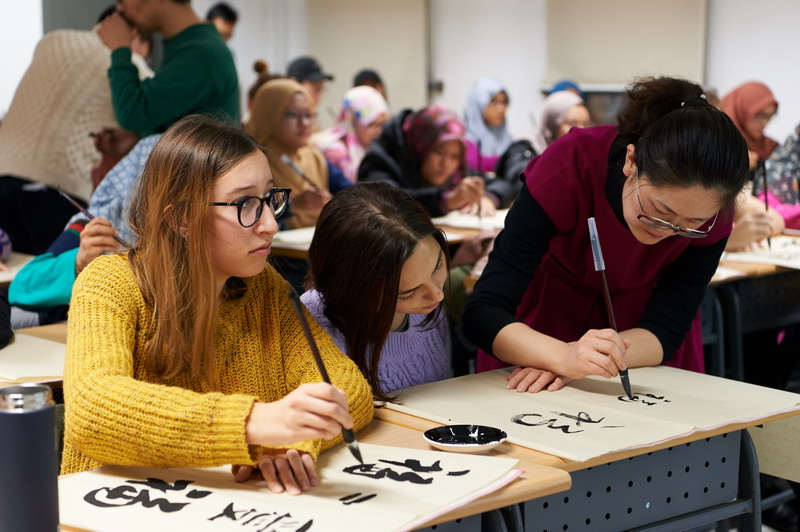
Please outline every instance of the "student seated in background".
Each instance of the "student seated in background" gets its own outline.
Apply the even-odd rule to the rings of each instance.
[[[698,310],[730,233],[735,199],[748,179],[747,144],[729,117],[706,102],[701,86],[677,78],[646,78],[635,82],[626,90],[629,100],[618,116],[619,125],[575,129],[552,144],[526,168],[524,186],[509,213],[486,266],[467,305],[463,323],[468,336],[484,351],[478,354],[478,371],[514,364],[520,366],[509,378],[508,387],[521,391],[557,390],[569,381],[593,374],[610,378],[629,367],[669,364],[696,371],[704,370]],[[609,328],[600,274],[594,270],[587,221],[590,216],[596,219],[618,331]]]
[[[258,467],[272,491],[297,494],[318,484],[314,461],[321,451],[337,443],[342,427],[360,429],[371,420],[373,408],[369,386],[357,367],[312,319],[311,328],[334,385],[323,383],[288,296],[288,284],[266,262],[277,226],[275,216],[285,208],[289,192],[274,187],[265,151],[257,141],[237,128],[192,115],[172,126],[158,142],[145,166],[131,209],[136,242],[129,251],[96,258],[77,278],[70,310],[64,380],[66,419],[62,473],[87,470],[107,463],[149,467],[206,467],[239,463],[236,480],[243,481]]]
[[[372,141],[380,135],[384,125],[390,117],[389,107],[382,95],[377,90],[367,86],[358,86],[350,89],[345,93],[337,124],[313,135],[310,142],[322,152],[328,162],[338,168],[350,182],[356,182],[358,167]]]
[[[333,75],[323,72],[322,68],[318,61],[312,57],[304,56],[295,59],[287,66],[287,77],[293,79],[304,86],[311,98],[311,107],[318,108],[325,91],[325,83],[333,81],[334,77]]]
[[[773,150],[769,158],[764,161],[764,166],[758,169],[754,178],[754,193],[759,199],[764,200],[764,177],[766,176],[767,188],[767,199],[770,209],[774,209],[783,219],[787,228],[800,229],[800,123],[793,133],[788,136],[784,143]]]
[[[150,135],[143,139],[111,170],[91,196],[88,210],[95,218],[90,222],[83,213],[77,213],[69,221],[61,234],[50,246],[46,252],[36,257],[19,271],[9,287],[9,298],[12,305],[12,327],[19,328],[48,324],[65,319],[75,278],[90,262],[103,253],[120,250],[121,244],[115,237],[127,243],[132,243],[134,236],[128,222],[130,201],[138,178],[151,151],[161,135]]]
[[[775,149],[778,143],[765,134],[766,126],[777,111],[778,103],[767,86],[757,82],[749,82],[738,87],[726,95],[722,100],[722,108],[731,118],[747,142],[750,169],[754,171],[762,167],[765,161]],[[733,251],[744,249],[772,235],[781,234],[785,226],[784,220],[778,212],[773,209],[768,210],[762,201],[752,196],[749,187],[738,207],[733,229],[726,248]]]
[[[475,81],[470,89],[464,111],[464,123],[466,130],[466,160],[468,167],[474,169],[477,173],[494,172],[497,161],[512,143],[513,139],[507,129],[506,122],[506,112],[510,102],[508,91],[503,83],[493,78],[484,77]]]
[[[308,144],[316,116],[316,111],[311,97],[303,86],[291,79],[276,79],[266,83],[258,90],[254,99],[251,117],[245,127],[246,131],[268,147],[269,164],[277,187],[292,188],[291,211],[285,224],[292,228],[310,227],[314,225],[323,206],[331,199],[332,195],[350,184],[341,172],[330,166],[320,151]]]
[[[238,12],[225,2],[218,2],[209,9],[206,15],[205,20],[213,24],[222,37],[225,42],[229,41],[233,35],[235,27],[238,21]]]
[[[590,114],[582,98],[570,90],[561,90],[550,94],[545,98],[540,111],[537,126],[531,139],[533,147],[537,154],[543,153],[545,149],[557,139],[565,135],[574,127],[582,128],[590,125]]]
[[[439,216],[454,210],[476,214],[480,211],[484,215],[492,215],[498,206],[510,201],[507,184],[493,179],[486,187],[483,178],[475,176],[465,177],[465,159],[464,126],[456,114],[444,107],[433,105],[416,112],[408,109],[401,111],[388,122],[380,136],[373,142],[361,163],[358,173],[359,182],[383,181],[403,189],[418,201],[433,216]]]
[[[447,348],[448,327],[443,305],[444,289],[448,268],[448,253],[444,233],[432,224],[430,217],[416,201],[403,191],[386,183],[360,183],[337,194],[323,209],[308,254],[310,268],[306,291],[301,299],[321,326],[330,333],[337,345],[354,360],[370,383],[376,399],[386,401],[393,392],[418,384],[446,379],[449,375]]]
[[[765,135],[766,126],[776,113],[778,108],[778,103],[767,86],[759,82],[749,82],[739,86],[724,96],[722,100],[722,107],[737,127],[747,142],[749,157],[749,166],[752,171],[760,162],[768,158],[777,146],[777,141]]]
[[[383,81],[380,75],[375,70],[369,69],[363,69],[354,76],[352,87],[364,86],[368,86],[373,88],[379,92],[384,98],[388,102],[387,92]]]

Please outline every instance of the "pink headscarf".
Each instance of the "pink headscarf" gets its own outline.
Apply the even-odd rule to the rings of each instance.
[[[749,135],[744,126],[749,121],[758,113],[773,104],[777,107],[778,103],[767,86],[758,82],[748,82],[729,92],[722,100],[723,108],[739,130],[747,143],[748,149],[758,154],[759,159],[767,159],[777,145],[776,141],[764,135],[761,139],[756,139]]]
[[[462,145],[462,160],[466,147],[464,142],[465,128],[458,115],[445,107],[440,105],[431,105],[407,117],[403,125],[403,129],[406,143],[416,155],[419,161],[423,161],[431,150],[439,143],[455,140]]]

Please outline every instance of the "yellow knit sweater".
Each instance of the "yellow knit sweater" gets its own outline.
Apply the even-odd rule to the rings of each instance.
[[[126,255],[110,255],[95,259],[76,280],[70,310],[64,380],[66,420],[62,473],[80,472],[106,464],[131,465],[151,467],[204,467],[228,464],[253,464],[261,450],[245,443],[245,423],[254,401],[270,402],[280,399],[305,382],[319,382],[321,378],[286,293],[286,282],[269,266],[259,275],[245,280],[248,289],[242,298],[223,303],[219,309],[216,361],[219,372],[219,392],[210,392],[205,385],[193,384],[187,373],[167,382],[145,371],[143,343],[148,336],[152,308],[146,305]],[[365,426],[373,416],[372,391],[355,364],[338,349],[332,340],[309,315],[311,326],[333,384],[346,392],[356,429]],[[310,440],[287,446],[316,455],[339,441],[335,440]]]

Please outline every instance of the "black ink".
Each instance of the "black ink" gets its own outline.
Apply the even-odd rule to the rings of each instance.
[[[436,472],[443,471],[438,460],[430,466],[425,466],[420,464],[419,460],[407,459],[403,462],[379,459],[379,462],[381,462],[399,466],[408,468],[415,472],[422,473]]]
[[[204,498],[212,493],[213,492],[209,491],[193,489],[188,493],[186,495],[187,498],[196,499]]]
[[[313,520],[314,519],[310,520],[295,532],[306,532],[311,529],[311,527],[313,524]]]
[[[653,406],[659,404],[659,402],[666,403],[672,402],[670,400],[665,398],[665,396],[661,396],[653,394],[647,393],[642,394],[634,394],[633,399],[630,399],[626,396],[618,396],[618,400],[625,402],[637,402],[643,404],[647,406]],[[651,399],[649,401],[643,398]]]
[[[511,419],[512,422],[518,424],[531,427],[540,426],[545,426],[550,429],[559,430],[566,434],[573,434],[582,432],[586,429],[574,430],[570,430],[573,426],[568,422],[565,424],[559,424],[559,418],[544,419],[543,415],[536,413],[514,415]],[[597,424],[602,422],[605,418],[605,416],[596,420],[591,418],[589,414],[585,412],[580,412],[576,415],[559,412],[551,412],[559,416],[574,421],[574,427],[580,427],[584,424]],[[523,420],[527,417],[535,417],[542,418],[542,421],[533,423]],[[605,426],[602,428],[612,428],[612,426]]]
[[[213,521],[220,517],[225,517],[233,521],[239,521],[242,526],[252,527],[259,532],[274,532],[279,528],[283,530],[291,529],[295,532],[306,532],[311,529],[313,523],[313,519],[308,521],[298,528],[295,528],[298,523],[298,521],[292,517],[290,513],[279,515],[278,512],[267,512],[257,513],[256,509],[252,508],[248,510],[235,510],[231,502],[221,513],[208,519],[209,521]],[[251,516],[245,521],[241,521],[248,516]]]
[[[165,513],[170,513],[180,510],[190,503],[174,503],[162,498],[150,499],[149,490],[144,489],[137,494],[136,489],[130,486],[120,486],[116,488],[99,488],[88,493],[84,497],[85,501],[97,507],[112,507],[131,506],[138,503],[147,508],[158,507],[159,510]],[[128,501],[120,504],[114,504],[100,500],[97,495],[104,491],[107,493],[105,497],[108,501],[121,500]]]
[[[157,478],[149,478],[145,481],[135,480],[128,480],[125,482],[132,484],[141,484],[153,489],[156,489],[164,493],[168,491],[180,491],[185,489],[190,484],[194,482],[190,480],[177,480],[172,485],[167,482]]]
[[[369,494],[362,497],[362,493],[359,492],[354,494],[348,495],[339,499],[345,505],[355,504],[367,501],[377,496],[377,494]]]
[[[394,471],[390,468],[376,469],[376,464],[357,464],[343,469],[346,473],[375,479],[388,478],[395,481],[402,482],[406,481],[416,484],[430,484],[434,480],[431,478],[424,478],[413,472],[407,472],[399,473]]]
[[[467,474],[470,473],[471,470],[465,470],[463,471],[458,471],[448,472],[447,475],[450,476],[462,476]]]
[[[213,521],[220,517],[225,517],[235,521],[245,517],[249,514],[256,511],[254,509],[246,510],[234,510],[233,503],[230,503],[221,513],[213,517],[209,518],[209,521]],[[237,513],[241,513],[243,515],[237,515]]]

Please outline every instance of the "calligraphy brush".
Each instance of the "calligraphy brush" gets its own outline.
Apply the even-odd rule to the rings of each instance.
[[[307,320],[302,310],[299,297],[295,291],[290,286],[289,291],[289,297],[304,333],[324,382],[331,384],[330,378],[326,369],[315,340],[312,334]],[[342,435],[352,455],[363,465],[363,460],[354,431],[351,429],[342,428]]]
[[[483,178],[482,164],[481,143],[480,138],[477,141],[477,157],[478,175]],[[482,206],[481,202],[482,198],[478,201],[478,211],[477,215],[479,220],[479,225],[482,224]]]
[[[765,210],[769,216],[769,207],[767,191],[767,175],[764,163],[762,160],[760,167],[763,179],[764,196]],[[768,247],[771,252],[771,235],[767,237]]]
[[[594,261],[595,270],[600,272],[602,281],[605,304],[609,320],[612,328],[618,332],[618,329],[614,313],[610,296],[610,292],[605,273],[605,267],[595,220],[595,217],[588,217],[588,223],[591,247]],[[618,370],[624,390],[629,399],[633,400],[628,370]]]
[[[305,181],[310,184],[313,189],[318,189],[318,186],[309,178],[305,174],[290,158],[286,153],[281,156],[281,161],[285,163],[288,166]]]
[[[95,218],[90,212],[79,203],[66,193],[59,187],[57,187],[58,192],[91,221]],[[128,248],[132,247],[128,243],[119,237],[115,235],[113,238],[124,247]]]

